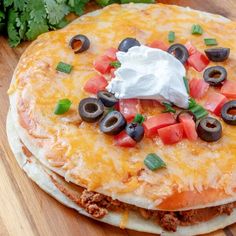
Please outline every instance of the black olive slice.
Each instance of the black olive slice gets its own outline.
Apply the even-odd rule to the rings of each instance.
[[[182,64],[186,64],[185,63],[189,57],[189,54],[187,49],[184,45],[180,44],[174,44],[169,47],[168,52],[169,53],[176,57]]]
[[[70,47],[74,50],[74,53],[81,53],[87,50],[90,46],[90,41],[87,37],[87,36],[79,34],[80,35],[77,35],[71,38],[70,42],[69,43]]]
[[[231,100],[233,101],[230,101],[224,104],[223,108],[222,106],[221,115],[223,120],[228,124],[232,125],[236,125],[236,100]]]
[[[97,95],[98,99],[102,100],[100,101],[105,105],[103,106],[110,107],[111,107],[115,105],[118,101],[119,100],[115,98],[114,94],[111,93],[107,91],[103,90],[101,91],[99,91]]]
[[[187,114],[191,116],[192,116],[193,119],[196,124],[197,119],[195,115],[192,111],[188,110],[183,110],[178,113],[176,118],[177,122],[180,122],[180,118],[182,115]]]
[[[205,52],[206,55],[209,59],[210,60],[214,62],[222,62],[228,59],[230,52],[230,48],[226,48],[218,47],[219,48],[214,48],[206,49]]]
[[[141,45],[137,39],[133,38],[126,38],[122,40],[119,45],[118,48],[119,51],[127,52],[130,48],[135,46],[139,46]]]
[[[126,127],[126,133],[133,139],[137,142],[141,141],[144,136],[144,130],[143,126],[137,123],[133,122],[131,123],[129,123]]]
[[[78,110],[82,120],[87,122],[92,123],[98,121],[102,116],[104,112],[104,106],[102,103],[102,102],[95,98],[85,98],[80,101]]]
[[[197,127],[197,132],[199,137],[203,140],[208,142],[212,142],[216,141],[220,139],[222,135],[222,126],[220,122],[216,119],[212,117],[206,117],[201,120],[200,121]]]
[[[210,67],[205,70],[203,75],[204,81],[213,86],[221,86],[223,82],[227,79],[227,72],[225,68],[221,66],[212,66],[214,67]]]
[[[100,128],[101,132],[102,132],[109,135],[114,135],[118,134],[124,129],[126,125],[126,121],[122,114],[120,112],[116,111],[113,111],[109,113],[101,120],[100,124]]]

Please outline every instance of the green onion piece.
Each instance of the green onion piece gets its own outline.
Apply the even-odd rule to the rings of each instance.
[[[151,154],[148,154],[144,160],[144,164],[145,164],[147,168],[153,171],[158,169],[161,168],[166,167],[166,163],[158,156],[154,153],[149,153]]]
[[[201,26],[197,24],[194,24],[192,27],[192,34],[197,35],[202,35],[203,34],[203,30]]]
[[[57,71],[63,72],[69,74],[70,73],[72,69],[72,65],[64,63],[65,62],[59,62],[56,68]]]
[[[108,113],[113,112],[111,111],[115,111],[114,107],[112,107],[108,109]]]
[[[189,94],[190,93],[188,80],[187,77],[184,76],[183,79],[187,93]]]
[[[114,61],[110,63],[111,66],[117,68],[119,68],[121,65],[122,64],[118,61]]]
[[[196,101],[192,98],[190,98],[189,101],[189,105],[188,109],[190,109],[196,106],[197,105]]]
[[[216,39],[212,38],[205,38],[204,41],[207,47],[208,46],[215,46],[219,44],[217,42]]]
[[[72,103],[70,100],[66,98],[66,99],[59,100],[55,108],[54,113],[54,114],[59,115],[66,113],[70,108],[70,107]]]
[[[194,115],[196,119],[197,120],[198,120],[208,115],[208,113],[202,106],[197,104],[198,105],[196,105],[190,109],[189,109]]]
[[[175,40],[175,32],[171,31],[170,31],[168,35],[168,39],[169,43],[173,43]]]
[[[145,121],[144,115],[143,117],[141,114],[137,114],[134,119],[133,122],[135,122],[141,124]]]
[[[163,101],[162,105],[165,106],[166,109],[161,112],[166,113],[172,112],[170,113],[176,113],[176,111],[172,106],[170,103],[164,102]]]

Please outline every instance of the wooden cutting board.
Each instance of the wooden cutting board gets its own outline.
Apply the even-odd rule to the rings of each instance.
[[[52,198],[44,192],[26,176],[22,170],[18,166],[8,144],[5,129],[6,117],[9,105],[8,97],[6,93],[10,83],[11,77],[21,55],[30,43],[24,43],[15,49],[9,48],[6,38],[0,37],[0,135],[0,226],[0,236],[5,236],[9,235],[18,236],[34,236],[38,235],[47,236],[81,236],[85,235],[92,236],[94,235],[101,236],[109,235],[114,236],[151,236],[151,234],[146,234],[128,230],[122,230],[87,218],[80,215],[75,211],[65,207]],[[236,19],[236,0],[181,0],[177,1],[165,0],[160,2],[185,6],[189,6],[194,8],[220,14],[231,19]],[[225,235],[229,236],[236,235],[236,224],[223,230],[210,234],[212,236],[221,236]]]

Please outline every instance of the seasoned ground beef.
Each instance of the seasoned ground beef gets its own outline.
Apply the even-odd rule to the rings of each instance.
[[[172,231],[174,232],[176,231],[179,224],[180,223],[178,219],[175,215],[176,214],[170,213],[166,213],[168,214],[164,214],[164,216],[160,219],[159,223],[162,228],[168,231]]]
[[[172,212],[170,211],[165,211],[149,210],[141,208],[136,207],[128,204],[123,203],[117,200],[114,200],[110,197],[95,192],[84,190],[78,201],[81,207],[82,207],[91,215],[96,218],[101,218],[105,216],[108,212],[108,210],[115,211],[121,210],[125,209],[138,211],[143,218],[147,219],[151,219],[157,222],[161,227],[167,231],[171,231],[175,232],[178,226],[180,225],[184,226],[191,225],[211,219],[219,215],[224,214],[230,215],[235,207],[235,203],[232,203],[219,206],[200,209],[193,210],[179,211]]]

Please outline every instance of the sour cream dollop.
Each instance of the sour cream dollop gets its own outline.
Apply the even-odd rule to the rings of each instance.
[[[157,100],[160,102],[170,102],[181,108],[188,108],[188,101],[189,97],[185,86],[183,78],[186,74],[185,68],[181,62],[173,56],[162,50],[148,47],[148,46],[141,45],[130,48],[127,52],[117,52],[117,59],[120,61],[121,65],[115,72],[115,78],[111,81],[107,87],[107,91],[114,93],[117,98],[122,99],[134,98],[143,99],[152,99]]]

